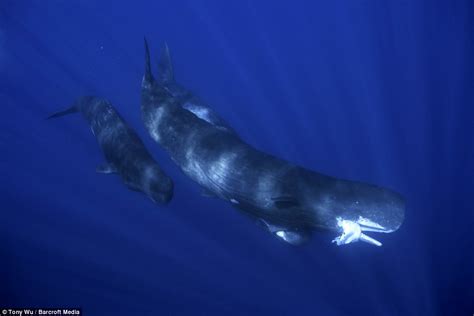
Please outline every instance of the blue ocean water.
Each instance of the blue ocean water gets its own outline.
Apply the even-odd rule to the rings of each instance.
[[[81,307],[85,315],[467,315],[474,313],[474,245],[473,241],[474,149],[474,9],[472,1],[209,1],[79,1],[1,0],[0,5],[0,149],[0,306]],[[389,187],[403,194],[407,200],[406,221],[396,233],[376,236],[385,244],[380,249],[361,242],[341,247],[331,244],[332,234],[319,232],[307,246],[295,247],[283,244],[223,201],[201,196],[200,189],[175,166],[144,129],[140,114],[140,85],[143,72],[143,36],[148,38],[155,57],[165,40],[171,50],[177,80],[204,99],[236,129],[243,139],[260,149],[312,169],[338,177],[359,180]],[[140,135],[161,166],[175,181],[174,200],[164,208],[153,204],[143,195],[127,190],[117,177],[96,174],[95,167],[104,161],[96,141],[80,115],[45,122],[44,117],[71,104],[79,95],[93,94],[108,98]]]

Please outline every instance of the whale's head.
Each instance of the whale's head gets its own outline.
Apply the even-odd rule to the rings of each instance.
[[[167,204],[171,200],[173,196],[174,186],[172,179],[165,174],[157,165],[152,165],[146,167],[144,171],[142,180],[143,184],[144,192],[154,203]]]
[[[332,189],[330,193],[322,196],[323,206],[323,213],[329,212],[328,223],[332,230],[336,230],[340,235],[333,240],[337,245],[348,244],[357,241],[363,241],[378,246],[383,245],[378,241],[370,236],[366,233],[390,233],[396,231],[400,227],[404,220],[405,210],[405,202],[401,195],[389,189],[364,183],[345,180],[335,180]]]
[[[405,201],[401,195],[389,189],[361,182],[344,180],[328,177],[315,173],[304,172],[303,181],[299,182],[300,197],[304,202],[302,206],[311,213],[313,226],[336,232],[338,236],[333,240],[338,246],[358,241],[363,241],[377,246],[381,246],[380,242],[368,235],[396,232],[403,223],[405,214]]]

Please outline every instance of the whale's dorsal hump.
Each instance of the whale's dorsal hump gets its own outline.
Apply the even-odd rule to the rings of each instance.
[[[166,42],[165,42],[162,48],[161,55],[159,60],[158,63],[159,79],[160,83],[167,83],[174,82],[174,75],[172,63],[170,54],[168,46]]]

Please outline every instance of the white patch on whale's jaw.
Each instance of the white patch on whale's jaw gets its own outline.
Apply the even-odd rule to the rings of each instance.
[[[338,225],[342,230],[342,231],[341,235],[335,238],[332,242],[335,242],[339,247],[339,245],[348,244],[359,240],[360,239],[360,235],[362,234],[360,226],[355,222],[348,220],[344,220],[341,218],[337,218],[338,224]]]
[[[377,246],[383,246],[379,241],[364,234],[363,231],[367,231],[388,233],[394,231],[385,228],[381,225],[363,217],[359,216],[357,221],[350,220],[346,220],[340,217],[337,218],[337,225],[342,231],[341,235],[335,238],[332,242],[337,244],[338,246],[348,244],[353,242],[362,241]]]

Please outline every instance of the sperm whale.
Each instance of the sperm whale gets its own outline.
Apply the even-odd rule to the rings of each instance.
[[[185,174],[200,185],[208,192],[226,201],[263,224],[274,236],[288,243],[295,245],[301,244],[308,240],[313,231],[322,230],[335,232],[337,236],[333,241],[338,245],[361,241],[377,246],[382,246],[379,241],[367,235],[368,232],[390,233],[396,231],[404,221],[405,203],[401,195],[389,189],[361,182],[335,178],[297,165],[256,149],[244,141],[235,133],[219,127],[183,107],[181,100],[172,94],[162,82],[155,80],[151,70],[148,45],[145,39],[145,73],[142,81],[141,98],[142,119],[149,134],[169,155]]]
[[[55,118],[74,113],[81,113],[88,123],[92,132],[95,136],[103,152],[106,162],[96,168],[97,173],[110,174],[116,174],[120,176],[127,187],[132,190],[142,192],[151,199],[154,203],[166,204],[172,199],[174,186],[171,178],[167,176],[150,154],[137,134],[124,120],[108,100],[92,96],[84,96],[75,101],[73,105],[67,109],[50,115],[48,119]]]

